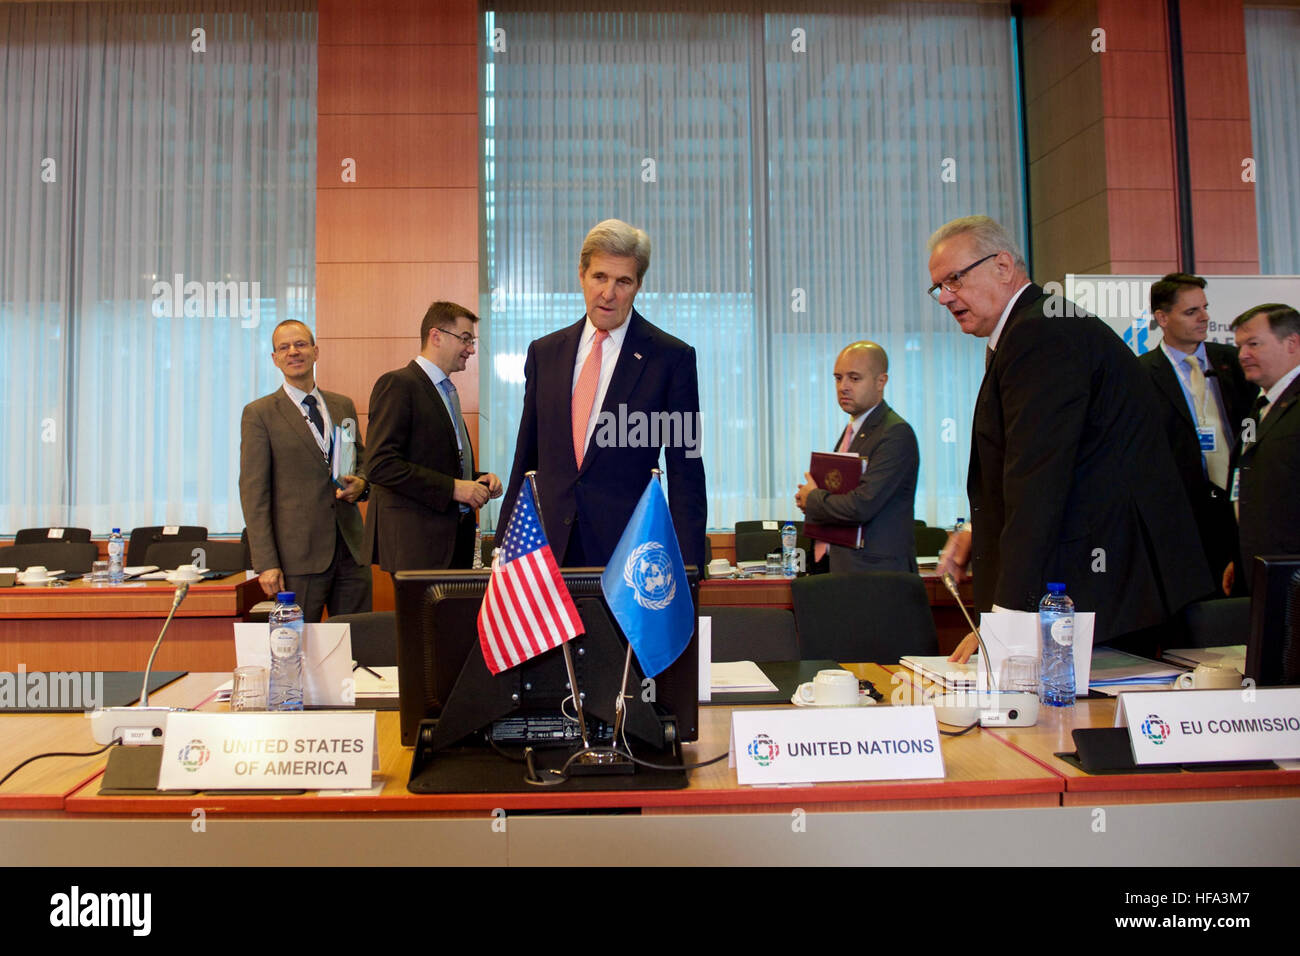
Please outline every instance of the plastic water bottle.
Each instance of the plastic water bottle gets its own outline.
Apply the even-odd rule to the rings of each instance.
[[[797,542],[797,533],[794,524],[787,522],[781,530],[782,556],[782,567],[783,577],[792,578],[796,576],[796,557],[795,553]]]
[[[113,528],[108,540],[108,548],[109,580],[111,585],[121,585],[124,581],[124,540],[119,528]]]
[[[480,570],[484,568],[482,557],[482,534],[481,527],[476,523],[475,537],[471,568],[475,570]]]
[[[1074,604],[1065,592],[1064,583],[1048,583],[1048,593],[1041,599],[1039,610],[1042,647],[1041,658],[1041,702],[1052,706],[1071,707],[1075,704],[1075,679],[1073,655]]]
[[[274,711],[294,711],[303,709],[303,661],[304,657],[303,634],[303,611],[295,602],[295,592],[278,592],[275,606],[269,616],[270,642],[270,666],[268,697],[268,709]]]

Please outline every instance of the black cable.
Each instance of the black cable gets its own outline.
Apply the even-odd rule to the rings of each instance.
[[[941,735],[957,737],[961,736],[980,725],[978,721],[959,731],[939,731]]]
[[[113,746],[122,743],[122,738],[117,738],[97,751],[85,753],[61,752],[53,752],[35,755],[26,759],[10,770],[0,781],[0,787],[16,773],[28,764],[40,759],[51,757],[87,757],[96,756],[103,753]]]

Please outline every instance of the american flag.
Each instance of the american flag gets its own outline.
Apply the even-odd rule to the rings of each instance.
[[[497,674],[583,633],[582,624],[566,587],[537,516],[529,483],[524,481],[507,525],[503,545],[496,559],[477,621],[480,642],[485,662],[492,673]]]

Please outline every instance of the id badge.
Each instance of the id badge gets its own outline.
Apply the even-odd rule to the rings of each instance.
[[[1230,493],[1230,502],[1235,503],[1239,501],[1239,489],[1240,469],[1234,470]]]
[[[1202,452],[1213,453],[1217,451],[1217,430],[1212,427],[1198,427],[1197,431],[1200,449]]]

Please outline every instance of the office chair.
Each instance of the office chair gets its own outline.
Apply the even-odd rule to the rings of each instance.
[[[842,662],[871,662],[894,665],[904,655],[935,655],[938,649],[936,628],[924,584],[917,573],[883,571],[862,573],[838,573],[796,578],[792,583],[792,597],[801,659],[830,659]]]
[[[359,664],[373,667],[397,665],[396,638],[396,617],[394,611],[379,611],[331,616],[326,623],[347,623],[351,625],[351,642],[353,659]]]
[[[701,610],[701,615],[712,619],[712,661],[796,661],[800,653],[793,615],[786,608],[715,606]]]
[[[77,543],[88,543],[91,539],[91,530],[86,528],[26,528],[18,531],[13,542],[15,545],[49,543],[61,541]],[[59,530],[59,535],[52,537],[48,533],[54,530]]]
[[[1183,610],[1183,622],[1189,645],[1194,648],[1214,647],[1249,643],[1251,629],[1250,614],[1251,599],[1247,597],[1208,600],[1192,603]]]
[[[160,541],[149,545],[143,565],[154,565],[163,570],[172,570],[182,565],[202,563],[207,570],[230,573],[245,570],[250,566],[244,563],[244,545],[239,541],[207,539],[203,541]],[[194,550],[202,550],[202,558],[194,556]]]
[[[763,561],[769,553],[781,551],[782,547],[780,531],[764,531],[738,532],[735,536],[735,559],[737,563],[744,561]],[[804,549],[809,563],[813,562],[813,541],[799,533],[796,540],[796,546]]]
[[[780,529],[786,524],[787,520],[772,521],[773,519],[760,520],[737,521],[733,529],[735,534],[775,530],[779,534]],[[790,519],[789,523],[795,524],[797,532],[801,534],[803,530],[803,519],[795,521]],[[774,523],[776,525],[775,529],[764,527]]]
[[[926,526],[922,524],[914,527],[914,534],[916,553],[920,557],[940,555],[947,543],[948,533],[945,529]]]
[[[16,545],[0,548],[0,567],[14,566],[21,571],[32,566],[44,566],[52,571],[60,570],[70,574],[83,575],[91,570],[94,561],[99,559],[98,547],[91,542],[54,541],[48,543]]]
[[[125,562],[126,566],[138,567],[148,564],[147,557],[150,545],[157,542],[206,541],[208,534],[207,527],[189,526],[177,526],[175,534],[164,535],[164,526],[146,526],[134,528],[130,534]],[[188,560],[180,563],[192,563]]]

